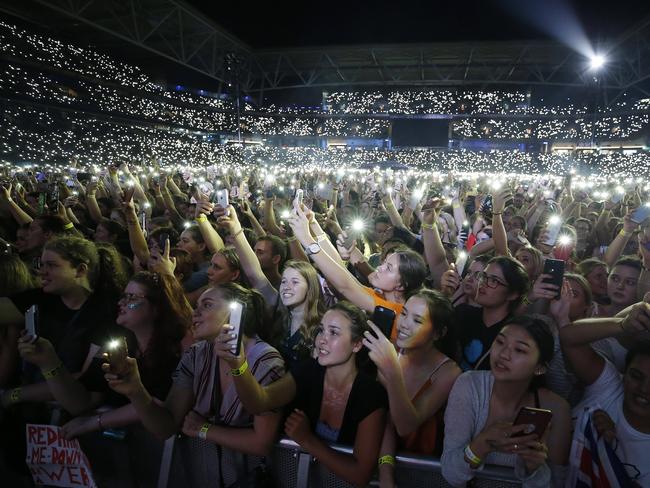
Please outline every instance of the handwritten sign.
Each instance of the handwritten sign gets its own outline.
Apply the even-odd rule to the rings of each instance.
[[[26,462],[31,472],[35,485],[48,485],[64,487],[83,487],[96,488],[90,467],[90,463],[80,447],[78,440],[65,440],[60,427],[49,425],[27,424],[26,428],[27,446]]]

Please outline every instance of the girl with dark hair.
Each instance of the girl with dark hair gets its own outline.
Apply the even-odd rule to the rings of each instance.
[[[529,287],[529,280],[525,269],[517,260],[508,256],[496,256],[489,261],[484,271],[478,274],[478,284],[475,301],[480,307],[472,307],[468,305],[459,305],[456,309],[455,323],[462,354],[460,367],[464,370],[475,369],[489,369],[488,355],[489,348],[508,317],[513,315],[525,297]]]
[[[437,291],[423,289],[408,299],[398,320],[396,348],[371,322],[373,333],[365,333],[364,345],[369,349],[370,359],[377,365],[379,382],[387,389],[390,408],[390,418],[385,429],[380,459],[405,451],[420,455],[439,456],[442,448],[442,413],[452,387],[461,370],[449,356],[454,354],[457,348],[453,341],[453,330],[452,325],[453,309],[449,300]],[[387,484],[394,485],[394,464],[382,463],[379,468],[380,478]]]
[[[308,219],[304,211],[299,208],[295,208],[288,220],[295,235],[326,279],[329,285],[333,287],[347,299],[364,310],[372,312],[377,305],[392,309],[399,316],[406,299],[421,287],[427,274],[426,266],[422,257],[414,251],[400,251],[390,254],[386,259],[368,278],[372,288],[365,287],[360,283],[344,268],[325,252],[321,252],[321,247],[317,239],[311,234]],[[394,342],[397,332],[394,324],[391,334],[391,338]]]
[[[261,385],[252,375],[244,373],[235,377],[235,385],[241,401],[250,412],[262,412],[281,407],[292,402],[292,411],[285,424],[285,433],[339,478],[358,486],[366,486],[373,473],[384,427],[387,402],[385,391],[372,375],[364,371],[363,366],[367,357],[362,341],[365,333],[369,331],[365,312],[348,302],[342,301],[337,303],[323,315],[314,343],[316,359],[306,359],[299,368],[295,368],[275,382],[267,386]],[[220,344],[217,348],[218,353],[232,368],[239,369],[245,364],[243,357],[234,357],[229,346],[230,336],[226,331],[217,340]],[[328,446],[332,442],[354,446],[352,455],[341,453]]]
[[[209,480],[216,480],[221,474],[227,486],[235,481],[226,468],[233,463],[226,455],[226,449],[261,456],[266,455],[271,447],[280,421],[280,414],[251,415],[242,404],[233,385],[233,377],[248,371],[263,384],[272,383],[284,374],[284,364],[279,353],[257,335],[264,332],[264,300],[260,294],[233,283],[229,283],[204,291],[194,311],[192,333],[197,342],[184,353],[172,377],[172,386],[163,404],[154,402],[150,393],[144,385],[136,360],[127,357],[128,370],[119,376],[110,372],[110,366],[105,363],[106,378],[110,387],[130,400],[145,428],[163,440],[181,430],[187,437],[181,440],[181,452],[187,466],[186,473],[192,486],[200,486],[203,482],[197,477],[207,469]],[[234,370],[216,354],[215,340],[222,332],[229,319],[230,303],[234,300],[245,302],[246,308],[240,331],[242,338],[241,349],[245,364]],[[210,458],[202,459],[189,453],[188,438],[198,437],[209,442],[214,449],[201,450]],[[224,450],[223,463],[214,463],[217,457],[216,444]]]
[[[529,316],[519,316],[505,322],[490,349],[490,371],[467,371],[457,379],[450,394],[445,416],[445,442],[441,461],[443,477],[453,486],[463,486],[474,477],[476,470],[486,463],[513,467],[515,475],[525,488],[562,486],[569,452],[571,425],[569,405],[565,400],[539,385],[553,354],[554,341],[552,332],[545,321]],[[552,420],[541,438],[529,431],[529,424],[512,425],[522,406],[552,410]]]

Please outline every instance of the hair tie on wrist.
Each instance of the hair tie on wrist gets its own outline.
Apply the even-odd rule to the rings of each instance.
[[[395,456],[391,455],[384,455],[378,458],[378,466],[385,465],[383,464],[388,464],[394,466],[395,466],[396,462]]]

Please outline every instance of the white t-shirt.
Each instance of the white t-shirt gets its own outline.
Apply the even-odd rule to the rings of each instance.
[[[609,337],[592,343],[593,349],[610,362],[614,364],[618,371],[622,373],[625,369],[625,361],[628,351],[625,347],[623,347],[617,339],[613,337]]]
[[[627,421],[623,412],[623,381],[622,376],[611,362],[606,360],[604,369],[597,381],[586,388],[582,401],[573,409],[573,416],[577,417],[588,407],[596,407],[605,411],[615,423],[617,443],[615,452],[619,458],[625,465],[629,477],[643,487],[650,487],[650,434],[644,434],[634,429]]]

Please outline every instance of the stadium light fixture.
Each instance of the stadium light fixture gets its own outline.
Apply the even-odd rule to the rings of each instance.
[[[595,54],[591,56],[590,61],[590,66],[592,70],[598,70],[604,66],[606,62],[606,58],[603,55],[599,54]]]

